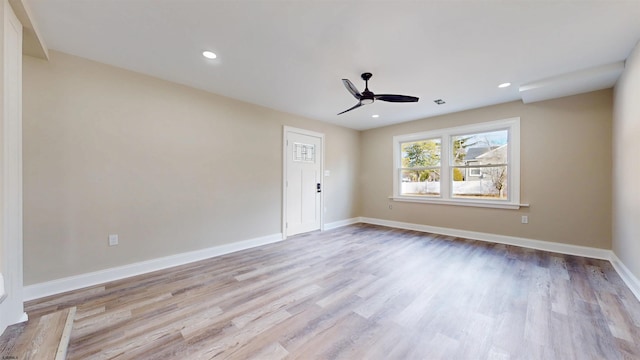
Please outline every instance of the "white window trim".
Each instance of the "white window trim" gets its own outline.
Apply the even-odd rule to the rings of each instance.
[[[393,194],[390,198],[396,201],[467,206],[510,209],[517,209],[530,206],[520,203],[520,117],[515,117],[502,120],[487,122],[410,134],[393,136],[393,155],[394,159],[393,178]],[[509,129],[508,164],[509,168],[508,185],[508,199],[502,200],[484,200],[453,198],[451,192],[450,172],[451,164],[449,152],[453,136],[479,132],[485,132]],[[400,194],[401,143],[420,140],[430,138],[441,138],[441,159],[442,169],[440,177],[440,196],[409,196]]]

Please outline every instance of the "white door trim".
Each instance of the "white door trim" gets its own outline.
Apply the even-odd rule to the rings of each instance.
[[[0,137],[2,141],[0,145],[0,270],[4,278],[4,295],[0,294],[0,334],[8,325],[28,320],[23,305],[23,216],[22,153],[22,50],[23,28],[8,1],[4,0],[0,5],[0,25],[4,29],[0,36],[0,45],[3,49],[3,56],[0,60],[1,85],[0,96]]]
[[[288,126],[284,125],[283,128],[283,134],[282,153],[283,157],[282,190],[282,222],[281,227],[283,240],[287,238],[287,183],[287,167],[288,163],[287,158],[287,134],[290,132],[317,137],[320,138],[321,144],[320,165],[320,176],[321,188],[322,190],[320,196],[320,230],[324,231],[324,195],[325,191],[324,186],[324,172],[325,134],[303,129]]]

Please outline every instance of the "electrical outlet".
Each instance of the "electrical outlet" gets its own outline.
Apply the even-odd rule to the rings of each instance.
[[[389,210],[392,210],[393,208],[392,204],[389,204],[388,206]]]
[[[118,235],[116,234],[109,234],[108,238],[109,244],[109,246],[113,246],[118,245],[119,241],[118,239]]]
[[[528,224],[528,216],[524,215],[521,218],[521,223],[524,224]]]

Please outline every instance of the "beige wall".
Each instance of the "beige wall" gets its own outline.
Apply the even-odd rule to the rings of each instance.
[[[49,62],[26,57],[24,61],[24,241],[26,285],[281,232],[282,125],[293,126],[326,133],[326,168],[332,175],[325,179],[326,223],[361,216],[601,248],[611,248],[611,225],[612,89],[526,105],[514,102],[360,132],[290,115],[53,51]],[[522,154],[521,200],[532,207],[508,210],[394,202],[387,199],[392,193],[392,136],[397,135],[519,116],[521,120]],[[120,246],[108,247],[106,236],[112,232],[120,235]],[[519,224],[522,214],[528,215],[530,224]]]
[[[526,105],[519,101],[405,123],[363,132],[361,139],[362,216],[418,224],[527,238],[607,249],[611,248],[611,157],[612,89]],[[468,124],[503,119],[521,117],[521,203],[530,203],[530,208],[511,210],[397,202],[388,199],[393,192],[392,136]],[[529,215],[529,224],[521,224],[521,215]]]
[[[633,274],[640,279],[640,165],[638,157],[640,153],[640,43],[638,43],[633,52],[626,62],[624,71],[616,86],[614,100],[613,156],[613,251]]]
[[[24,61],[24,221],[25,285],[281,232],[282,126],[288,125],[326,133],[325,169],[332,171],[325,184],[326,223],[359,216],[357,176],[360,132],[282,113],[53,51],[49,62],[28,57]],[[108,248],[107,237],[111,233],[119,233],[120,245]]]

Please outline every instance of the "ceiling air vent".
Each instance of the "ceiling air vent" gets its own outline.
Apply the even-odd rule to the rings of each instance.
[[[445,101],[441,99],[437,99],[433,101],[435,102],[434,103],[438,104],[436,105],[441,105],[445,104]]]

